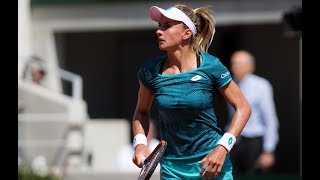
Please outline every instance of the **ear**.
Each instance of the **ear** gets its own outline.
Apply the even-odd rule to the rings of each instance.
[[[192,31],[190,29],[186,29],[184,32],[184,34],[182,38],[184,39],[182,40],[185,40],[191,37],[192,35]]]

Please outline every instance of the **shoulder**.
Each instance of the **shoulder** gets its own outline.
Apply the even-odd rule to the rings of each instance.
[[[255,74],[251,74],[249,77],[256,81],[257,81],[261,83],[270,84],[269,80],[261,76]]]
[[[205,52],[201,52],[203,58],[203,62],[206,68],[212,69],[212,68],[216,70],[223,69],[223,71],[227,68],[220,60],[217,56],[209,54],[210,53]]]
[[[206,52],[201,52],[202,55],[204,60],[210,60],[208,62],[211,64],[220,63],[220,59],[217,57]]]
[[[251,74],[249,77],[251,80],[252,81],[256,84],[259,84],[259,87],[265,87],[265,88],[267,87],[272,88],[272,86],[269,80],[261,76],[255,74]]]
[[[215,56],[205,52],[201,52],[203,58],[203,62],[202,71],[209,76],[209,77],[212,81],[216,87],[222,87],[229,83],[232,79],[231,75],[227,67],[221,62],[219,58]]]
[[[156,56],[146,59],[143,63],[141,67],[149,70],[152,70],[153,66],[154,67],[162,60],[166,57],[166,54],[163,54]]]
[[[156,77],[157,77],[158,73],[157,66],[166,56],[167,55],[159,55],[146,60],[144,62],[141,66],[138,72],[138,76],[140,80],[147,88],[151,88],[150,81]]]

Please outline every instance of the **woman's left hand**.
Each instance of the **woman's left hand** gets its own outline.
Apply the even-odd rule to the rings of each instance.
[[[225,148],[221,145],[217,145],[217,146],[212,152],[208,154],[201,160],[197,163],[203,164],[204,162],[204,164],[201,169],[200,174],[201,177],[208,178],[217,177],[220,173],[226,157],[227,153],[227,149]]]

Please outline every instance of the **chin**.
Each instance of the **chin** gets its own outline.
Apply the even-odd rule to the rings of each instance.
[[[161,46],[162,45],[159,45],[159,49],[162,50],[166,50],[166,48]]]

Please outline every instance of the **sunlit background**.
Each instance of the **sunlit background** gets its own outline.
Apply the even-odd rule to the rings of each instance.
[[[301,12],[302,0],[212,0],[208,1],[194,0],[177,1],[125,0],[18,0],[18,120],[19,124],[18,155],[18,167],[29,167],[42,176],[52,173],[61,179],[70,180],[119,180],[136,179],[139,171],[124,171],[114,166],[119,147],[132,142],[131,122],[137,99],[138,85],[137,70],[144,60],[164,52],[159,51],[155,32],[158,25],[148,18],[148,9],[154,5],[167,8],[179,2],[194,8],[209,5],[214,11],[217,24],[216,31],[209,53],[219,57],[223,64],[229,67],[229,59],[232,52],[239,49],[246,49],[255,54],[257,63],[256,73],[270,80],[274,88],[274,94],[280,125],[280,140],[276,152],[277,164],[270,174],[274,178],[290,177],[298,179],[302,176],[301,135],[302,114],[301,110],[302,44],[302,23]],[[38,59],[46,73],[40,84],[33,82],[28,64]],[[217,97],[217,113],[222,128],[225,124],[227,111],[223,98]],[[153,107],[151,116],[157,120],[157,113]],[[159,175],[156,171],[151,179],[159,179]]]

